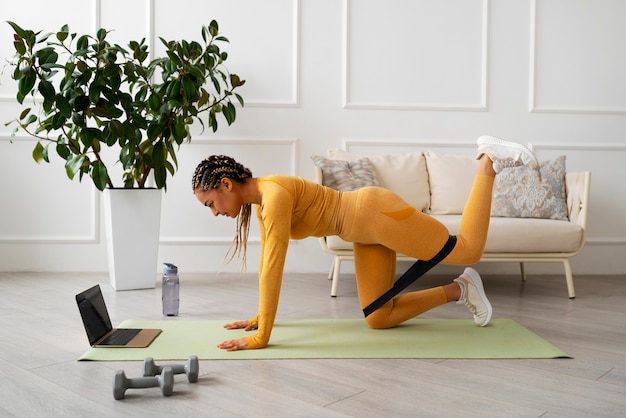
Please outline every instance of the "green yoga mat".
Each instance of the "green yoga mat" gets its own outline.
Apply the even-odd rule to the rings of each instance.
[[[354,358],[483,359],[561,358],[569,355],[511,319],[495,319],[486,327],[476,327],[472,320],[432,319],[414,319],[392,329],[378,330],[370,329],[363,319],[288,320],[276,321],[269,346],[265,349],[230,352],[218,349],[216,345],[224,340],[239,338],[251,334],[241,330],[224,330],[223,326],[228,320],[176,320],[155,321],[139,320],[125,321],[119,328],[158,328],[164,330],[148,348],[91,348],[78,360],[113,361],[136,361],[151,357],[157,360],[185,360],[191,355],[197,355],[201,360],[220,359],[345,359]]]

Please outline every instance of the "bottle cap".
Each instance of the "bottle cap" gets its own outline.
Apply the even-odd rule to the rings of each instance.
[[[178,273],[178,270],[177,266],[170,263],[164,263],[165,267],[163,269],[163,274],[169,274],[173,275]]]

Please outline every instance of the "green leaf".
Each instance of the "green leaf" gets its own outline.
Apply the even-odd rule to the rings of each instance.
[[[24,123],[25,126],[29,125],[34,122],[37,121],[37,116],[31,114],[28,118]]]
[[[78,154],[67,160],[65,165],[66,171],[67,176],[72,180],[78,172],[79,173],[84,162],[86,158],[84,154]]]
[[[236,115],[236,109],[232,103],[228,102],[223,108],[223,113],[225,117],[228,124],[229,125],[230,125],[235,121]]]
[[[171,50],[167,50],[166,52],[171,61],[177,66],[182,66],[182,62],[180,58],[177,56],[175,52]]]
[[[79,37],[76,44],[77,52],[78,53],[84,54],[83,50],[84,51],[86,51],[88,47],[89,43],[89,39],[88,35],[84,35],[80,37]]]
[[[113,135],[117,138],[123,138],[124,136],[124,125],[118,120],[111,120],[109,124],[110,130]]]
[[[53,84],[46,80],[41,80],[38,86],[38,90],[45,100],[43,101],[54,102],[55,96],[55,90]]]
[[[94,183],[97,188],[101,191],[105,189],[107,185],[108,181],[108,174],[106,166],[99,161],[94,161],[92,168],[91,176]]]
[[[208,121],[208,125],[212,128],[213,132],[216,132],[218,127],[217,119],[214,111],[210,111],[209,114]]]
[[[61,128],[65,123],[67,120],[66,116],[65,118],[61,113],[55,113],[52,118],[52,127],[51,125],[52,130],[56,130]]]
[[[26,52],[26,48],[24,43],[22,39],[16,39],[13,43],[15,49],[19,56],[20,55],[24,55]]]
[[[156,168],[163,166],[167,155],[166,153],[165,146],[161,140],[154,145],[152,153],[152,167]]]
[[[158,94],[154,93],[152,94],[151,94],[148,100],[148,105],[150,109],[156,112],[158,112],[161,106],[161,100]]]
[[[174,80],[168,84],[166,90],[166,94],[170,99],[179,97],[180,95],[180,81],[176,80]]]
[[[18,92],[24,97],[25,97],[30,94],[30,93],[33,89],[37,80],[35,76],[30,75],[26,75],[18,81]]]
[[[187,133],[185,121],[183,117],[179,117],[172,126],[172,133],[176,143],[181,144],[184,139],[187,135]]]
[[[204,89],[202,87],[200,97],[197,103],[197,107],[200,108],[201,108],[208,103],[209,97],[209,96],[208,92]]]
[[[244,85],[245,84],[245,80],[241,80],[239,76],[236,74],[230,74],[230,81],[233,88],[239,87]]]
[[[63,143],[57,142],[56,147],[56,151],[59,156],[65,160],[67,160],[71,153],[68,145]]]
[[[23,120],[30,112],[31,108],[25,108],[21,113],[19,117],[19,120]]]
[[[244,99],[238,94],[236,93],[234,94],[237,99],[242,107],[244,106]]]
[[[213,83],[215,89],[218,94],[220,94],[221,90],[221,87],[218,79],[212,75],[211,74],[211,79]]]
[[[84,95],[80,95],[75,98],[74,103],[74,110],[77,112],[81,112],[85,110],[89,107],[90,104],[89,97],[88,97]]]
[[[218,24],[216,20],[212,20],[209,25],[209,33],[210,33],[212,37],[214,37],[218,35],[219,29]]]
[[[44,148],[44,150],[42,156],[43,160],[48,163],[49,163],[48,147],[50,144],[49,142]]]
[[[44,156],[43,155],[45,150],[41,142],[38,142],[33,150],[32,155],[33,159],[38,163],[40,163],[44,160]]]
[[[152,121],[148,126],[146,132],[147,136],[150,141],[152,141],[158,138],[161,132],[162,126],[156,121]]]
[[[56,104],[57,108],[63,117],[68,118],[72,117],[71,116],[72,111],[72,107],[68,100],[62,95],[61,94],[57,94],[56,99]]]
[[[196,84],[188,77],[184,77],[182,80],[183,90],[184,88],[185,96],[188,98],[192,98],[195,94],[196,96]]]
[[[167,172],[165,166],[162,166],[154,168],[154,177],[157,189],[158,188],[166,188]]]
[[[79,136],[81,141],[85,147],[92,147],[95,141],[102,141],[102,133],[99,129],[93,128],[85,128],[81,130]]]
[[[15,23],[11,21],[7,21],[8,24],[12,27],[14,31],[19,37],[23,38],[27,38],[27,36],[26,31],[19,26]]]
[[[85,122],[82,113],[74,112],[73,111],[71,119],[73,124],[74,124],[78,127],[83,127],[85,126]]]
[[[68,32],[63,30],[56,33],[56,37],[60,42],[64,42],[67,38],[68,36]],[[66,28],[68,27],[66,26],[65,26]]]
[[[105,29],[101,28],[97,30],[96,37],[99,41],[103,41],[106,38],[107,32]]]

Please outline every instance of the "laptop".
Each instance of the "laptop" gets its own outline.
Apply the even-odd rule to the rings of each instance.
[[[128,347],[141,348],[149,346],[162,331],[158,329],[113,328],[110,319],[102,293],[99,284],[76,295],[76,301],[80,312],[90,345],[93,347]]]

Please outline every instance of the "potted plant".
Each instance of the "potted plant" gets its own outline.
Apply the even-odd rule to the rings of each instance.
[[[229,126],[236,120],[235,100],[243,106],[244,100],[234,91],[246,82],[234,74],[229,73],[224,65],[228,55],[218,45],[229,40],[219,34],[218,23],[214,20],[201,29],[202,41],[169,41],[159,38],[165,48],[165,56],[151,60],[145,40],[129,42],[127,48],[107,41],[108,30],[100,29],[95,36],[71,34],[66,24],[58,32],[45,34],[22,28],[15,23],[8,22],[13,29],[16,54],[11,64],[14,68],[12,78],[18,81],[16,99],[24,108],[16,119],[9,122],[38,140],[32,154],[36,162],[49,162],[53,153],[65,161],[65,170],[69,179],[90,177],[97,189],[105,192],[105,204],[118,200],[112,194],[130,195],[129,191],[151,189],[156,196],[158,208],[152,203],[141,203],[134,192],[125,205],[129,211],[121,215],[122,220],[131,222],[132,228],[122,226],[117,229],[132,231],[123,241],[149,234],[156,243],[152,263],[141,264],[136,258],[147,251],[142,244],[131,244],[131,248],[120,251],[109,247],[109,262],[112,285],[118,290],[134,288],[154,287],[160,213],[161,189],[166,189],[168,175],[174,175],[177,168],[177,152],[181,144],[190,140],[189,126],[197,122],[205,129],[207,124],[215,133],[220,113]],[[156,212],[156,225],[143,232],[137,230],[137,221],[129,218],[134,212],[140,219]],[[121,274],[115,266],[124,264],[143,268],[147,273],[130,272],[126,279],[113,277]],[[108,232],[116,227],[116,208],[111,211],[105,208]],[[120,283],[120,279],[133,282],[133,277],[147,275],[140,283]],[[130,255],[130,262],[118,262],[117,254]],[[114,164],[122,177],[114,182],[112,178]]]

